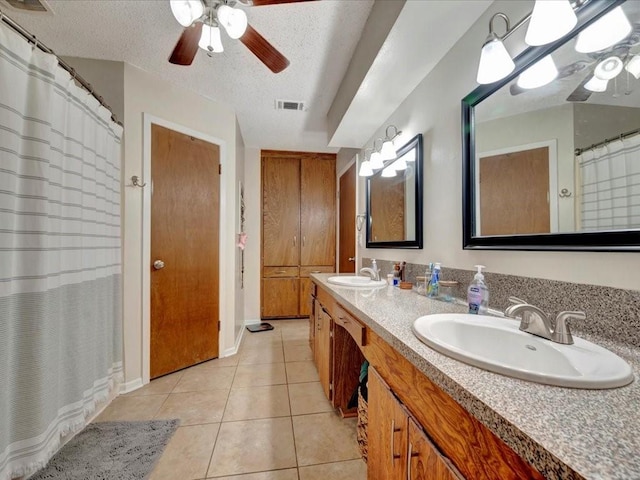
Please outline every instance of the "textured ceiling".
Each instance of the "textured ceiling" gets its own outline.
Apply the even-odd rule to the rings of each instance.
[[[373,0],[327,0],[246,8],[250,24],[290,60],[290,65],[283,73],[273,74],[239,41],[232,40],[223,33],[224,52],[210,58],[201,49],[190,67],[170,65],[167,59],[183,29],[174,19],[167,0],[47,0],[55,14],[23,14],[7,9],[8,15],[36,36],[59,55],[126,62],[211,99],[234,105],[246,146],[264,148],[319,151],[337,151],[328,147],[326,116],[351,58],[373,4]],[[302,101],[307,104],[307,111],[275,111],[275,99]]]

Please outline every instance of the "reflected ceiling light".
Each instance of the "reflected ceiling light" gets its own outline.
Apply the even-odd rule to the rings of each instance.
[[[224,27],[228,34],[233,39],[238,39],[245,33],[248,23],[246,13],[242,10],[237,8],[233,8],[225,4],[221,4],[217,10],[217,17],[220,24]]]
[[[579,35],[575,46],[575,50],[581,53],[589,53],[603,50],[617,43],[627,37],[632,32],[632,27],[628,19],[620,6],[618,6],[585,29]]]
[[[608,80],[604,79],[600,79],[594,75],[584,86],[588,90],[595,92],[603,92],[607,90]]]
[[[629,61],[624,68],[637,79],[640,79],[640,55],[634,55]]]
[[[217,27],[208,25],[204,23],[202,28],[202,32],[200,40],[198,46],[204,50],[211,52],[220,53],[224,51],[221,39],[220,29]]]
[[[517,83],[518,86],[524,89],[531,89],[538,88],[547,84],[554,80],[558,76],[558,71],[551,55],[547,55],[523,72],[519,77]]]
[[[615,77],[622,71],[623,67],[623,62],[619,57],[615,56],[611,56],[601,61],[595,68],[594,72],[594,76],[602,80],[609,80]]]
[[[170,0],[171,11],[176,19],[182,26],[187,27],[191,25],[194,21],[202,16],[204,12],[204,6],[201,0]]]
[[[393,125],[388,125],[385,131],[385,139],[383,143],[380,151],[381,155],[383,161],[388,160],[395,159],[397,156],[397,152],[393,143],[394,139],[402,133]],[[394,134],[390,136],[389,129],[393,129]]]
[[[399,171],[406,170],[408,167],[407,163],[404,157],[405,156],[403,156],[394,161],[390,166],[396,171]]]
[[[395,177],[396,175],[396,171],[393,167],[393,165],[390,165],[383,169],[383,170],[381,174],[382,177]]]
[[[569,0],[536,0],[524,41],[529,45],[534,46],[546,45],[562,37],[573,29],[577,22],[577,18],[571,5]]]
[[[415,149],[412,149],[404,155],[402,156],[404,157],[406,162],[414,162],[416,159],[416,154]]]

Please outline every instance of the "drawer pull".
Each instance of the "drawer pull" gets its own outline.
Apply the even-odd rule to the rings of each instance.
[[[395,441],[395,433],[399,432],[402,430],[400,428],[396,428],[395,425],[395,419],[393,419],[391,425],[391,439],[390,443],[391,463],[392,467],[394,464],[394,460],[399,458],[402,457],[398,454],[395,454],[394,439]]]
[[[410,441],[409,444],[407,458],[407,480],[411,480],[412,475],[411,474],[411,458],[414,457],[419,456],[419,452],[412,452],[412,444]]]

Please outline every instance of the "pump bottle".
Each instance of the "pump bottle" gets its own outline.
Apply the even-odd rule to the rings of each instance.
[[[481,265],[475,265],[478,271],[474,276],[473,280],[469,286],[467,292],[467,297],[470,314],[484,314],[487,312],[488,308],[489,293],[488,288],[484,281],[484,276],[482,273],[482,269],[487,267]]]

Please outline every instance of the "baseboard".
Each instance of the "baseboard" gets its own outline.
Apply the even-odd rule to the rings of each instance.
[[[131,381],[124,383],[120,385],[120,394],[128,393],[138,389],[139,388],[143,387],[143,383],[142,378],[138,378]]]

